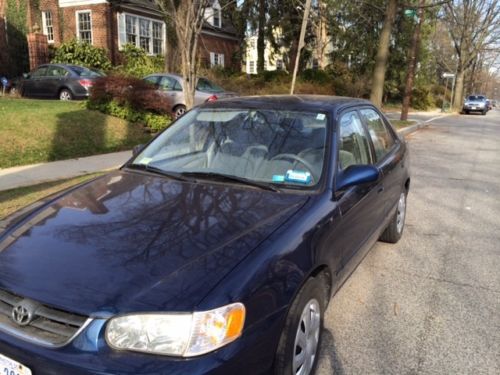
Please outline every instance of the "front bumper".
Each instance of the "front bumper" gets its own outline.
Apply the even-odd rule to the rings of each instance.
[[[464,104],[463,107],[463,111],[467,111],[472,112],[476,111],[478,112],[482,112],[486,110],[486,107],[483,105],[478,105]]]
[[[113,350],[105,343],[104,334],[106,319],[96,319],[78,336],[69,344],[62,348],[54,349],[46,348],[22,341],[0,332],[0,353],[30,368],[33,375],[47,375],[64,374],[80,375],[87,374],[102,375],[121,374],[125,375],[158,374],[180,375],[215,374],[239,375],[248,374],[256,375],[270,373],[284,320],[285,312],[281,311],[245,330],[243,336],[227,346],[207,355],[187,359]]]

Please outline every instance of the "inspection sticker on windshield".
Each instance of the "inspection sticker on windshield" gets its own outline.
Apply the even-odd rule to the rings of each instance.
[[[272,181],[273,183],[280,182],[284,182],[285,180],[285,176],[283,175],[273,175],[272,177]]]
[[[285,181],[298,183],[309,184],[311,181],[311,176],[310,172],[297,170],[288,170],[285,175]]]
[[[152,160],[153,159],[148,157],[144,157],[138,162],[141,164],[148,165]]]
[[[325,119],[325,114],[321,113],[318,113],[316,117],[316,120],[320,120],[320,121]]]

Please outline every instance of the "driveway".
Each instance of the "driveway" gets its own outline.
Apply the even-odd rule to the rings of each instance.
[[[449,116],[433,122],[429,128],[421,130],[409,137],[412,167],[411,190],[408,199],[407,225],[402,240],[396,245],[377,243],[343,287],[332,300],[326,315],[323,346],[317,373],[322,375],[339,374],[500,374],[500,111],[492,111],[485,115]]]

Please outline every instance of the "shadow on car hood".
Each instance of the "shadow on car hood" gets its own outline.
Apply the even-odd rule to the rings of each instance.
[[[0,288],[61,309],[83,314],[101,314],[122,312],[167,310],[174,311],[192,310],[196,305],[232,268],[297,210],[307,200],[306,196],[294,194],[281,194],[235,186],[215,184],[188,183],[137,173],[117,171],[62,195],[48,204],[39,207],[20,222],[10,226],[0,237]]]

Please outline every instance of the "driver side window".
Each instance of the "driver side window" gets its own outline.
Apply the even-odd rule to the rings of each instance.
[[[339,134],[340,141],[339,154],[339,163],[340,169],[344,170],[351,165],[360,164],[371,164],[372,162],[369,144],[368,137],[357,112],[354,111],[343,113],[340,119]]]

